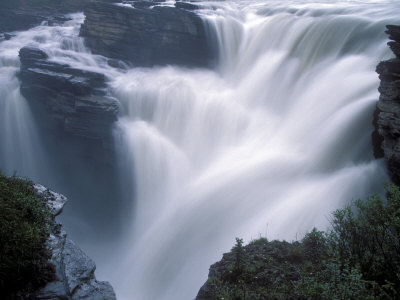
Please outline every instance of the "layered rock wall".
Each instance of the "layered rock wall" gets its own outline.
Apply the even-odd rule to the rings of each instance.
[[[0,41],[11,38],[13,31],[18,31],[27,30],[44,22],[48,22],[48,24],[59,24],[67,20],[66,14],[78,12],[81,12],[88,3],[93,2],[93,0],[0,0]],[[109,2],[121,2],[118,0],[98,0],[96,1]]]
[[[21,81],[21,93],[35,106],[45,109],[42,113],[49,122],[52,121],[65,132],[70,134],[92,139],[108,139],[111,132],[111,128],[117,117],[119,104],[117,100],[107,94],[106,87],[106,79],[103,74],[72,68],[67,65],[60,64],[49,61],[47,55],[38,48],[23,47],[19,53],[21,64],[19,77]]]
[[[374,116],[374,122],[375,130],[372,136],[375,157],[380,158],[384,157],[386,162],[389,173],[393,182],[400,185],[400,26],[388,25],[386,33],[389,35],[390,42],[388,44],[392,50],[396,57],[379,63],[376,69],[381,81],[379,88],[380,96]]]
[[[0,40],[5,32],[25,30],[38,25],[43,21],[47,21],[51,23],[56,22],[63,22],[65,19],[65,14],[82,11],[85,5],[92,0],[2,0],[0,6]]]
[[[88,5],[84,11],[86,18],[80,33],[85,39],[85,43],[93,53],[128,62],[136,66],[147,66],[173,64],[192,66],[208,67],[213,63],[214,55],[208,42],[205,28],[202,19],[193,12],[182,8],[157,5],[159,1],[141,1],[131,4],[121,5],[95,2]]]

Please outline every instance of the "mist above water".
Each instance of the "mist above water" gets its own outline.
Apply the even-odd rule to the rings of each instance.
[[[247,242],[260,236],[291,240],[299,238],[314,226],[324,230],[328,227],[331,212],[353,199],[362,198],[373,192],[380,192],[382,183],[387,180],[383,163],[373,159],[371,146],[372,116],[378,96],[378,78],[374,71],[376,64],[382,59],[390,57],[383,26],[396,22],[400,9],[395,1],[345,1],[341,2],[289,1],[226,1],[222,2],[204,2],[200,11],[219,56],[215,70],[191,69],[173,66],[147,68],[115,69],[107,65],[105,58],[91,55],[76,34],[83,17],[79,14],[69,23],[56,27],[41,26],[0,44],[1,63],[11,65],[7,72],[2,68],[1,75],[10,85],[1,90],[0,107],[1,141],[0,166],[31,176],[35,161],[41,155],[46,163],[46,149],[41,149],[40,132],[36,131],[25,99],[19,95],[15,73],[20,65],[16,56],[22,44],[35,43],[38,30],[42,38],[38,44],[53,60],[103,73],[110,78],[110,91],[121,102],[121,113],[115,129],[115,147],[118,172],[118,187],[122,199],[99,198],[109,206],[117,203],[121,214],[109,215],[110,219],[121,218],[122,228],[112,240],[104,240],[95,226],[105,220],[94,214],[86,219],[76,217],[80,206],[88,205],[83,198],[68,211],[65,221],[70,232],[96,261],[100,279],[110,280],[120,299],[192,299],[206,279],[209,265],[220,259],[222,254],[232,247],[235,237],[243,237]],[[33,178],[44,182],[50,172],[61,174],[51,162],[44,173]],[[22,43],[14,46],[13,57],[5,60],[3,53],[12,41]],[[83,223],[95,234],[82,237],[78,231]],[[32,158],[12,149],[28,149]],[[92,177],[90,189],[95,190],[98,180]],[[19,128],[12,135],[9,128]],[[11,107],[6,114],[2,107]],[[107,248],[97,247],[107,243]]]
[[[378,61],[389,55],[385,43],[384,24],[394,22],[393,7],[359,2],[336,4],[312,4],[252,1],[232,2],[209,3],[209,9],[201,12],[211,35],[218,44],[219,62],[216,70],[190,70],[174,67],[131,70],[114,79],[111,85],[123,108],[119,126],[121,136],[119,146],[124,165],[122,172],[127,187],[133,186],[131,235],[123,241],[121,264],[115,269],[116,287],[123,299],[191,299],[205,280],[210,264],[220,259],[223,252],[231,248],[237,235],[248,240],[261,236],[292,240],[300,237],[314,226],[324,229],[328,227],[331,212],[349,201],[380,191],[382,182],[386,179],[382,162],[373,159],[371,146],[372,116],[378,95],[378,80],[374,70]]]

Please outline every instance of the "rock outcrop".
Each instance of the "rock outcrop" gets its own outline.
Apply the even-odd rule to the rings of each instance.
[[[19,53],[21,64],[19,77],[21,81],[21,93],[30,101],[33,106],[40,107],[45,118],[50,119],[60,128],[65,132],[70,134],[92,139],[107,139],[111,132],[111,128],[117,116],[119,106],[117,100],[107,94],[106,88],[106,79],[103,74],[72,68],[66,65],[50,62],[46,53],[37,48],[23,47]]]
[[[109,283],[97,281],[94,274],[96,267],[95,263],[73,242],[67,238],[65,231],[63,231],[61,224],[55,222],[51,227],[50,237],[47,242],[52,254],[50,262],[53,264],[56,272],[54,280],[48,283],[41,289],[35,293],[34,299],[71,300],[79,299],[92,300],[112,300],[116,299],[113,289]],[[34,187],[37,193],[47,204],[50,209],[53,218],[60,214],[67,200],[64,196],[51,191],[36,183]]]
[[[60,23],[66,20],[65,14],[82,11],[84,7],[90,0],[31,0],[2,0],[0,7],[0,40],[3,33],[15,31],[26,30],[34,26],[40,25],[42,22],[46,21],[51,24],[56,23]]]
[[[147,66],[173,64],[192,66],[208,67],[213,63],[215,54],[208,42],[206,31],[203,21],[198,15],[186,8],[194,9],[195,5],[181,3],[174,7],[157,5],[161,1],[137,1],[132,3],[120,4],[115,4],[94,2],[89,4],[84,11],[86,18],[80,33],[85,40],[86,45],[93,53],[120,60],[130,63],[136,66]]]
[[[9,39],[12,35],[12,31],[20,31],[27,30],[44,22],[50,25],[60,24],[68,20],[66,14],[84,11],[85,6],[94,0],[1,0],[0,5],[0,41]],[[109,3],[116,2],[121,2],[118,0],[96,0]]]
[[[400,185],[400,26],[388,25],[386,33],[388,33],[390,41],[388,44],[397,58],[395,58],[380,62],[375,70],[379,75],[381,82],[379,88],[380,96],[374,116],[374,122],[375,130],[372,135],[372,139],[374,148],[374,154],[376,158],[385,158],[389,173],[393,182]]]
[[[245,246],[236,244],[229,253],[224,253],[222,259],[210,266],[208,279],[200,289],[195,299],[196,300],[233,299],[308,299],[305,297],[299,297],[294,288],[300,279],[302,267],[306,262],[306,258],[299,255],[301,245],[299,242],[273,241],[269,242],[264,238],[252,242]]]

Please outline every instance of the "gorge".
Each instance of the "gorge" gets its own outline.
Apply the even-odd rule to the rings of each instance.
[[[386,24],[397,24],[400,9],[396,0],[309,1],[305,0],[265,1],[226,1],[102,1],[79,6],[57,22],[45,18],[24,28],[4,29],[0,46],[0,169],[7,174],[26,176],[68,196],[70,200],[61,217],[69,236],[81,246],[97,264],[97,278],[111,282],[118,299],[193,299],[207,277],[208,267],[230,249],[237,235],[248,241],[260,236],[276,239],[296,240],[315,226],[321,229],[328,228],[330,212],[351,200],[382,192],[382,185],[388,178],[383,159],[374,159],[371,139],[373,116],[379,95],[379,80],[375,72],[377,63],[393,57],[387,45]]]

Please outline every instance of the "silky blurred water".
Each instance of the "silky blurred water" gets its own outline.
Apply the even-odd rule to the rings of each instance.
[[[314,226],[323,229],[328,228],[331,212],[354,199],[363,198],[373,192],[380,192],[386,177],[383,162],[373,158],[371,145],[372,115],[379,95],[377,91],[379,80],[374,70],[378,61],[392,57],[386,45],[385,25],[396,23],[400,10],[397,1],[202,1],[199,12],[218,53],[218,62],[214,69],[191,69],[175,66],[115,69],[107,65],[105,57],[91,55],[77,35],[83,14],[74,15],[72,21],[61,26],[49,27],[44,25],[18,35],[11,40],[0,43],[1,62],[12,66],[1,70],[3,81],[11,83],[0,88],[1,168],[24,170],[31,177],[36,157],[47,153],[37,143],[35,127],[30,120],[25,101],[18,91],[18,80],[14,77],[19,65],[17,54],[22,45],[30,43],[39,46],[55,61],[86,69],[104,73],[109,79],[110,92],[121,102],[121,112],[115,131],[119,188],[122,192],[123,230],[117,234],[106,250],[98,248],[102,234],[85,237],[84,248],[97,261],[99,278],[111,281],[120,299],[192,299],[207,278],[208,268],[233,246],[236,237],[243,237],[247,242],[262,235],[272,239],[298,239]],[[70,236],[82,239],[69,218]],[[18,152],[22,149],[28,149],[33,158]],[[43,172],[58,172],[49,165]],[[6,47],[11,53],[5,60]]]
[[[215,70],[191,70],[174,67],[132,70],[114,79],[112,86],[123,107],[120,123],[120,147],[126,191],[131,188],[133,200],[131,234],[124,242],[115,276],[116,287],[122,299],[192,299],[207,277],[208,267],[233,246],[236,235],[248,241],[259,236],[292,240],[299,238],[314,226],[324,229],[328,227],[331,212],[349,201],[380,191],[382,182],[386,179],[382,162],[373,159],[371,147],[372,117],[377,98],[378,77],[374,72],[377,61],[391,56],[385,44],[384,24],[395,22],[399,7],[395,2],[343,2],[267,1],[207,2],[201,12],[211,37],[218,43],[219,63]]]

